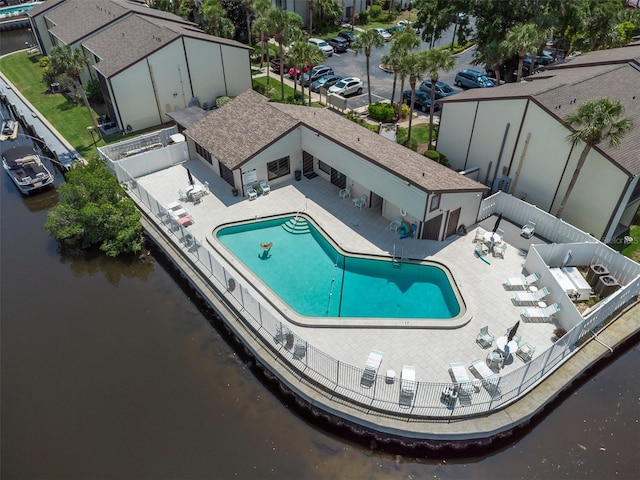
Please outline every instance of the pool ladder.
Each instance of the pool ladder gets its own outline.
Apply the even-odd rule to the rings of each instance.
[[[395,268],[401,268],[402,263],[404,258],[403,252],[403,248],[401,251],[400,257],[397,257],[396,252],[396,246],[394,243],[393,247],[392,262],[392,266]]]

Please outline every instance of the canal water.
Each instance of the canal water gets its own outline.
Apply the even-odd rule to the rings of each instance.
[[[632,347],[580,384],[525,431],[489,449],[459,452],[450,449],[402,451],[360,440],[307,416],[257,371],[239,351],[212,315],[203,309],[163,257],[152,248],[144,259],[110,260],[98,254],[63,252],[43,228],[48,210],[58,201],[54,190],[24,199],[5,173],[0,174],[0,271],[1,479],[83,478],[143,479],[418,479],[635,479],[640,468],[638,345]],[[14,145],[3,141],[2,149]]]

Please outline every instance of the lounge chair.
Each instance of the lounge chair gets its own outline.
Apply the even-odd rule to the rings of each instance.
[[[270,193],[270,186],[265,180],[261,180],[259,183],[259,186],[262,191],[263,196],[264,195],[268,195],[266,194]]]
[[[543,288],[534,292],[518,292],[514,293],[512,300],[514,304],[519,305],[535,305],[549,295],[549,291],[545,286]]]
[[[342,199],[349,199],[351,196],[351,188],[350,186],[346,186],[345,188],[340,190],[339,193],[339,197]]]
[[[256,199],[258,195],[256,190],[251,186],[248,186],[246,190],[249,200],[253,200]]]
[[[210,193],[210,185],[208,181],[205,181],[204,184],[204,194],[206,195]]]
[[[397,233],[401,226],[403,221],[402,217],[399,217],[394,220],[394,221],[390,223],[390,230],[391,230]]]
[[[531,360],[536,348],[528,343],[519,343],[519,347],[516,354],[522,361],[526,362]]]
[[[496,350],[489,352],[486,359],[486,363],[489,368],[497,368],[498,370],[503,367],[504,361],[504,356],[499,351]]]
[[[415,392],[416,387],[415,374],[415,367],[411,366],[403,365],[401,375],[401,394],[408,395],[412,396]]]
[[[188,197],[186,192],[180,189],[178,189],[179,200],[182,201],[188,201]]]
[[[486,362],[480,359],[477,359],[471,362],[470,370],[475,373],[482,379],[482,383],[485,388],[490,391],[497,389],[497,387],[500,377],[499,375],[489,368]]]
[[[522,236],[526,238],[531,238],[534,234],[536,223],[532,222],[533,221],[528,221],[522,228],[521,232],[521,236]]]
[[[525,308],[522,314],[523,320],[528,321],[535,321],[542,322],[549,321],[554,315],[560,311],[560,307],[555,303],[544,308],[537,308],[535,307]]]
[[[452,375],[454,380],[458,387],[458,394],[469,395],[475,392],[473,385],[470,380],[465,367],[463,363],[450,363],[450,371]]]
[[[366,204],[367,200],[367,195],[363,194],[361,196],[355,199],[354,200],[353,202],[356,207],[360,209]]]
[[[365,388],[370,388],[373,384],[377,377],[377,373],[381,363],[383,354],[381,351],[372,350],[369,354],[361,379],[361,386]]]
[[[484,242],[484,235],[486,232],[485,230],[480,227],[477,227],[473,241],[475,243],[479,241],[482,242]]]
[[[523,290],[530,286],[534,284],[539,280],[539,277],[535,272],[530,275],[525,277],[524,276],[518,277],[511,277],[506,279],[503,284],[507,289],[521,289]]]
[[[303,340],[298,338],[295,343],[294,351],[293,354],[294,358],[298,359],[302,359],[306,355],[307,345],[306,341]]]
[[[504,258],[505,252],[507,248],[507,244],[504,241],[499,244],[494,245],[492,249],[492,253],[493,257],[499,256],[503,258]]]
[[[487,348],[491,347],[494,340],[494,336],[490,334],[488,330],[488,325],[481,328],[479,333],[475,341],[483,347],[483,348]]]

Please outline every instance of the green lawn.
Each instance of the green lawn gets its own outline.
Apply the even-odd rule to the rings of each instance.
[[[91,136],[86,127],[92,124],[90,117],[84,105],[72,102],[62,94],[47,94],[45,85],[41,81],[43,72],[38,63],[40,56],[36,55],[29,56],[26,52],[19,52],[0,59],[0,69],[3,73],[39,111],[65,138],[80,154],[86,158],[97,157]],[[105,145],[105,141],[99,141],[98,146]],[[94,110],[92,115],[99,116]]]
[[[267,85],[267,80],[269,81],[269,85],[274,88],[274,93],[270,96],[270,100],[275,101],[281,101],[281,84],[279,78],[279,74],[276,75],[272,75],[267,79],[266,76],[254,78],[253,81],[253,86],[255,89],[256,85]],[[284,88],[284,96],[286,100],[289,97],[294,95],[294,89],[285,83]],[[307,95],[305,95],[305,99],[309,99]],[[298,88],[297,92],[300,92],[300,88]]]

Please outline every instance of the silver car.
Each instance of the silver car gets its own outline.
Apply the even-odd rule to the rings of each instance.
[[[332,56],[334,52],[334,49],[325,41],[321,39],[317,38],[311,38],[307,41],[311,44],[314,45],[319,49],[322,51],[325,56]]]
[[[343,96],[347,96],[353,94],[361,94],[363,90],[363,82],[359,78],[355,77],[349,77],[343,79],[334,85],[329,88],[328,92],[332,94],[337,94]]]

